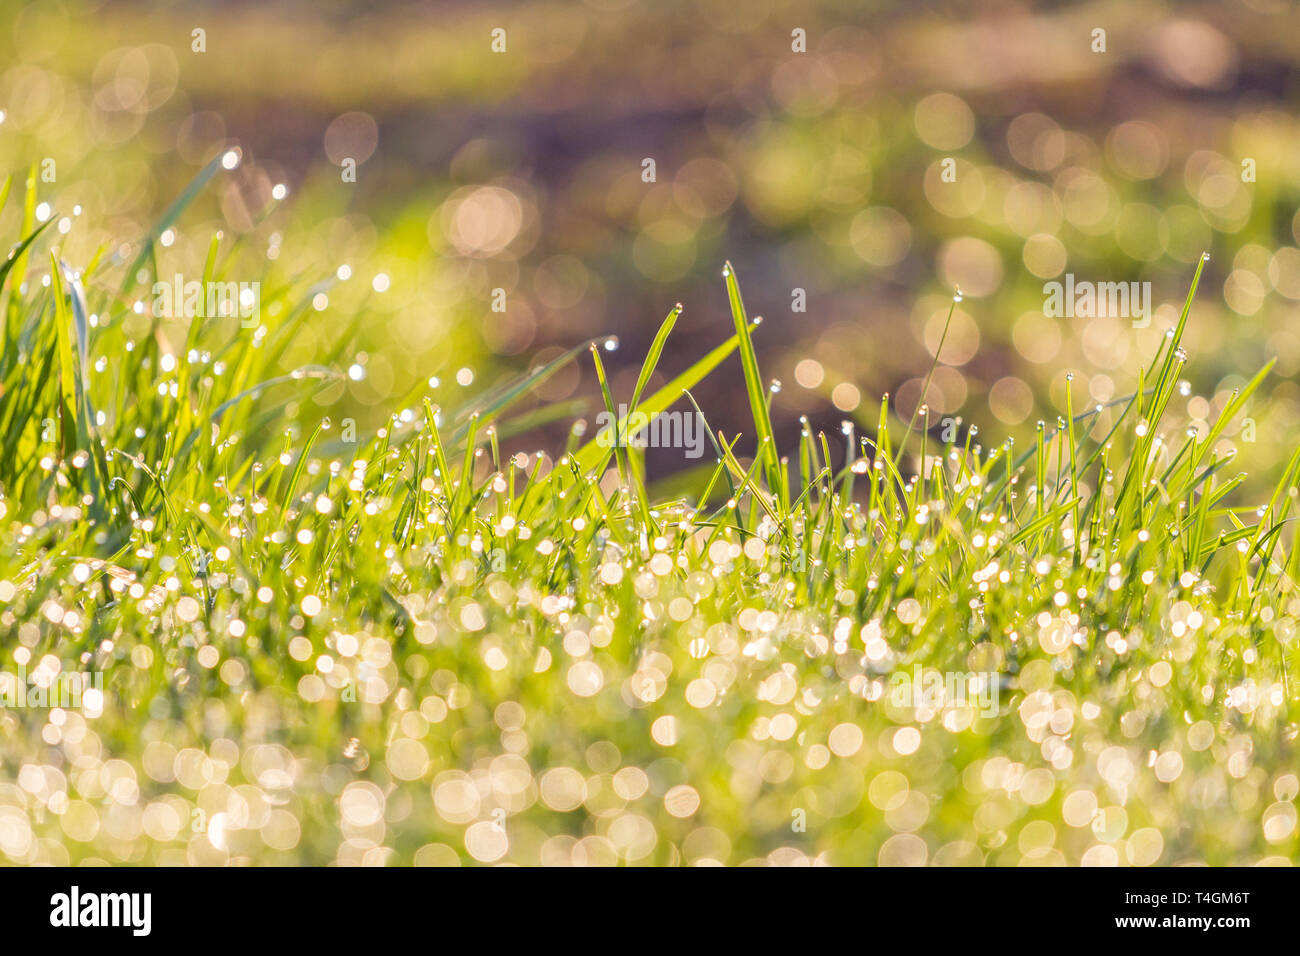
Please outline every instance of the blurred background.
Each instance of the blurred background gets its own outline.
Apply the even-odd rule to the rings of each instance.
[[[159,273],[197,275],[216,230],[262,261],[246,278],[302,287],[333,278],[283,360],[288,369],[332,353],[362,314],[347,360],[363,370],[298,411],[378,425],[424,384],[448,407],[591,336],[617,334],[623,346],[608,358],[616,400],[628,399],[648,342],[675,301],[686,307],[657,377],[664,382],[731,333],[720,266],[734,262],[750,313],[765,317],[757,342],[763,373],[783,383],[772,404],[783,444],[792,443],[800,413],[830,433],[852,417],[874,429],[881,393],[890,392],[906,417],[917,404],[955,288],[963,290],[927,399],[934,412],[977,425],[986,441],[1032,436],[1035,421],[1062,413],[1067,372],[1080,405],[1124,396],[1177,313],[1202,251],[1212,254],[1189,327],[1185,418],[1202,429],[1237,387],[1273,356],[1278,370],[1247,413],[1258,426],[1224,441],[1251,441],[1252,471],[1287,451],[1300,418],[1300,119],[1297,114],[1300,7],[1288,0],[978,4],[756,0],[455,3],[7,0],[0,2],[0,171],[17,175],[40,163],[42,197],[74,220],[60,244],[74,263],[141,235],[206,162],[237,145],[241,166],[216,179],[159,250]],[[1083,281],[1151,281],[1156,316],[1147,330],[1121,318],[1045,318],[1043,284],[1068,273]],[[714,428],[752,431],[736,358],[696,390]],[[573,418],[600,407],[591,366],[582,361],[545,383],[538,401],[574,400]],[[668,475],[688,464],[678,449],[650,450],[651,474]],[[21,204],[11,199],[0,219],[5,244],[16,240]],[[152,335],[148,316],[122,315],[127,335]],[[569,418],[525,443],[561,445]]]

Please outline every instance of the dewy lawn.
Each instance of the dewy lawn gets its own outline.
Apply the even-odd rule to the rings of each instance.
[[[314,289],[260,286],[260,321],[248,323],[232,304],[169,335],[127,336],[122,315],[151,315],[147,289],[177,272],[153,237],[121,253],[66,263],[31,191],[16,252],[0,268],[5,290],[0,416],[0,620],[5,707],[0,710],[0,854],[18,863],[538,863],[1143,864],[1280,862],[1296,854],[1295,667],[1299,552],[1291,532],[1300,452],[1268,478],[1271,496],[1250,499],[1228,440],[1267,369],[1234,395],[1205,434],[1175,415],[1188,308],[1116,402],[1093,408],[1071,393],[1067,413],[1021,448],[967,426],[942,436],[922,407],[904,428],[885,399],[877,419],[780,442],[761,365],[765,327],[747,315],[734,269],[723,270],[736,332],[656,391],[648,383],[683,314],[674,308],[656,337],[633,395],[612,395],[596,341],[455,408],[428,389],[396,405],[387,428],[349,435],[327,419],[311,430],[289,430],[289,405],[358,371],[336,361],[283,373],[278,364]],[[645,483],[643,430],[661,413],[701,414],[689,391],[707,375],[727,376],[748,394],[752,429],[706,432],[706,478],[688,495],[667,498]],[[605,402],[604,428],[546,452],[502,454],[501,441],[536,413],[532,386],[574,360],[595,366]],[[209,255],[185,279],[229,282],[230,245],[214,236]],[[32,705],[33,692],[73,684],[84,691],[77,706]]]

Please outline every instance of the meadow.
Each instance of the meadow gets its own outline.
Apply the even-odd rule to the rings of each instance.
[[[855,11],[823,0],[475,4],[0,1],[0,408],[0,862],[84,865],[1291,865],[1300,847],[1297,717],[1300,423],[1300,130],[1293,87],[1298,12],[1276,0],[1036,4],[974,12],[888,0]]]
[[[602,337],[489,391],[448,402],[445,389],[423,382],[373,434],[344,435],[327,417],[306,433],[285,412],[350,373],[335,361],[277,373],[276,362],[315,293],[265,293],[256,329],[235,313],[187,322],[152,313],[132,290],[161,274],[159,239],[228,159],[220,157],[140,243],[82,264],[59,257],[59,219],[27,179],[23,236],[6,262],[0,623],[11,637],[5,693],[99,673],[79,707],[7,706],[1,714],[0,849],[12,862],[414,864],[1128,864],[1288,862],[1296,846],[1293,691],[1298,550],[1289,544],[1300,450],[1273,475],[1266,499],[1238,501],[1243,476],[1220,439],[1269,372],[1260,369],[1201,433],[1172,407],[1187,392],[1183,338],[1204,260],[1189,277],[1187,301],[1125,396],[1106,405],[1073,404],[1027,448],[987,440],[970,426],[938,442],[924,406],[900,429],[882,399],[878,428],[804,429],[796,446],[779,447],[769,412],[776,386],[760,372],[766,326],[747,312],[734,267],[721,269],[735,332],[659,389],[646,388],[685,313],[674,307],[659,328],[620,418],[601,359],[617,342]],[[644,450],[625,438],[660,414],[694,401],[691,390],[708,376],[726,376],[748,396],[753,426],[745,434],[709,429],[713,461],[697,495],[657,495],[644,481]],[[499,438],[555,416],[529,397],[546,378],[572,362],[591,363],[621,442],[572,428],[564,451],[502,454]],[[204,284],[247,273],[253,260],[214,235],[203,266]],[[131,339],[124,317],[145,314],[154,334]]]

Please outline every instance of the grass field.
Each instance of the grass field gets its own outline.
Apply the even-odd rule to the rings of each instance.
[[[633,394],[613,394],[600,358],[613,341],[587,342],[518,380],[479,392],[430,383],[392,406],[389,426],[371,434],[328,419],[304,428],[310,397],[366,370],[350,363],[346,328],[329,361],[284,373],[279,363],[324,285],[265,280],[256,323],[223,314],[189,322],[150,311],[150,287],[183,268],[205,282],[263,278],[266,260],[218,236],[202,262],[174,263],[162,238],[220,168],[215,161],[145,239],[79,263],[60,258],[61,217],[19,182],[5,201],[26,205],[15,254],[3,263],[3,363],[0,381],[0,608],[7,708],[0,712],[0,851],[10,862],[407,864],[506,863],[1051,864],[1287,863],[1297,852],[1294,686],[1299,550],[1291,541],[1300,453],[1266,476],[1272,495],[1249,499],[1229,439],[1268,369],[1259,371],[1201,431],[1182,418],[1184,333],[1201,268],[1188,275],[1188,306],[1118,400],[1096,407],[1082,393],[1025,448],[967,426],[941,428],[921,409],[904,431],[883,400],[877,428],[804,435],[779,448],[769,411],[774,385],[761,374],[768,327],[746,313],[735,268],[722,268],[736,332],[660,389],[647,385],[676,328],[693,319],[675,308],[661,325]],[[745,389],[754,422],[745,435],[710,431],[711,474],[690,496],[663,496],[644,483],[644,451],[573,428],[567,448],[503,455],[500,443],[567,412],[538,405],[531,389],[570,361],[596,369],[608,409],[693,411],[690,390],[711,375]],[[52,707],[38,695],[81,672],[102,675],[75,707]]]

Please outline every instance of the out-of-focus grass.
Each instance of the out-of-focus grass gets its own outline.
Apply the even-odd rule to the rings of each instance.
[[[263,316],[255,329],[136,312],[134,288],[169,275],[166,249],[136,243],[91,262],[66,255],[56,217],[7,268],[4,365],[0,369],[0,613],[7,692],[19,667],[37,684],[82,670],[103,673],[103,689],[78,708],[7,707],[0,712],[0,852],[15,862],[304,863],[1060,863],[1289,862],[1297,848],[1294,694],[1297,548],[1290,532],[1300,454],[1264,475],[1272,494],[1248,497],[1220,437],[1263,378],[1253,379],[1199,435],[1181,411],[1194,291],[1099,430],[1089,402],[1024,448],[963,429],[937,443],[922,412],[915,430],[891,426],[887,401],[878,427],[765,442],[773,390],[761,373],[771,329],[746,317],[734,268],[724,270],[734,332],[665,391],[648,385],[638,404],[649,413],[680,406],[706,375],[747,393],[753,418],[744,435],[718,428],[715,461],[689,495],[666,497],[643,484],[644,452],[573,433],[566,454],[502,455],[498,438],[529,412],[529,388],[585,352],[580,348],[512,387],[457,402],[426,386],[404,397],[381,428],[347,439],[336,420],[303,427],[302,406],[347,375],[352,327],[332,342],[333,358],[283,374],[279,360],[319,292],[310,277],[281,278],[275,262],[215,238],[202,275],[220,278],[233,266],[263,280]],[[971,695],[899,696],[921,671],[983,674]],[[693,316],[673,312],[639,381]],[[29,190],[22,237],[35,232],[44,211]],[[628,396],[601,376],[612,405]]]

